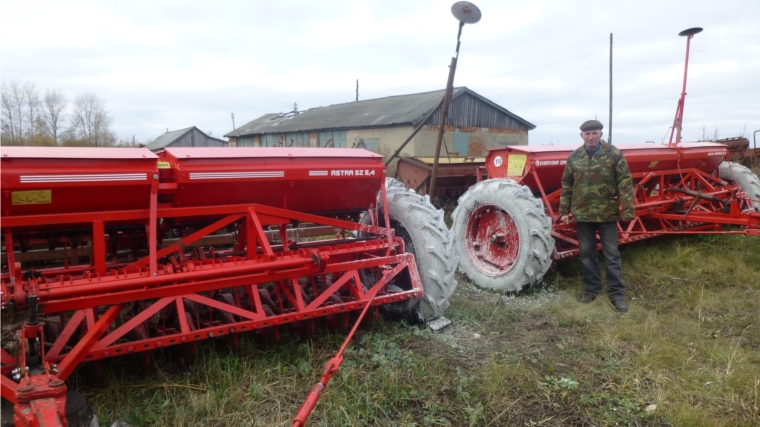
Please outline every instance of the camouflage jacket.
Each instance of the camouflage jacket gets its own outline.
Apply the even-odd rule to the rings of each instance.
[[[617,221],[623,218],[634,218],[634,207],[632,177],[627,162],[619,149],[603,141],[601,146],[590,159],[583,145],[571,153],[568,158],[562,178],[562,190],[559,211],[560,215],[566,215],[572,212],[575,222],[606,222]]]

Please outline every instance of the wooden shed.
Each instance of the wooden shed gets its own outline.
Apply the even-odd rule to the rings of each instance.
[[[241,126],[226,135],[231,146],[257,146],[361,147],[388,156],[392,154],[431,111],[436,110],[420,131],[400,154],[407,157],[433,157],[441,113],[438,107],[445,90],[428,92],[359,101],[309,109],[301,112],[292,112],[284,114],[267,114]],[[454,89],[444,136],[445,148],[442,153],[449,156],[472,157],[483,156],[487,149],[513,145],[528,145],[528,131],[536,128],[533,124],[466,87],[459,87]],[[389,166],[388,175],[393,176],[396,167],[395,162]]]

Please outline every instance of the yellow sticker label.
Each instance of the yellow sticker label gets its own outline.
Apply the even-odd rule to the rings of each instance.
[[[509,154],[507,176],[522,176],[527,159],[527,155],[523,154]]]
[[[44,204],[48,204],[52,203],[51,190],[34,190],[32,191],[16,191],[12,192],[12,205],[21,205]]]
[[[157,164],[158,169],[170,169],[171,167],[170,162],[162,162],[160,160]]]
[[[654,168],[658,163],[658,161],[652,161],[648,166],[648,168]]]

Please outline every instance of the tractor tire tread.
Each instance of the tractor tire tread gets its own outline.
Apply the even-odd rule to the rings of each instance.
[[[755,211],[760,212],[760,178],[752,172],[749,168],[737,163],[724,161],[719,165],[719,170],[721,178],[737,183],[752,201]]]
[[[551,255],[554,248],[554,240],[551,236],[551,220],[546,216],[541,200],[534,197],[528,188],[508,179],[489,179],[481,182],[473,186],[459,198],[458,205],[452,214],[453,225],[452,230],[459,260],[459,270],[476,285],[483,288],[507,292],[518,292],[529,289],[540,281],[552,263]],[[466,223],[472,210],[485,203],[496,205],[508,212],[515,222],[521,241],[521,249],[513,268],[503,276],[490,276],[481,271],[469,260],[463,240],[466,232]]]
[[[444,221],[443,211],[435,208],[431,203],[428,196],[422,196],[409,189],[402,183],[392,178],[386,178],[386,193],[391,221],[401,224],[412,240],[416,264],[424,290],[424,296],[419,299],[410,300],[390,305],[384,308],[399,315],[412,314],[420,321],[429,321],[440,317],[449,305],[449,299],[457,287],[455,273],[458,262],[450,232]],[[383,207],[378,195],[378,210],[379,224],[384,225]],[[360,221],[367,224],[369,219],[365,213]]]

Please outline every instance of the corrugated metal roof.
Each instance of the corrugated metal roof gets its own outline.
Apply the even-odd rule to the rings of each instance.
[[[328,150],[323,148],[307,147],[243,147],[218,149],[218,147],[203,147],[189,148],[183,147],[179,148],[169,147],[165,151],[180,159],[239,158],[255,158],[259,159],[264,158],[382,158],[383,156],[368,150],[351,148],[332,148]]]
[[[146,146],[149,150],[153,151],[163,149],[168,145],[181,137],[185,134],[193,129],[195,127],[190,127],[184,129],[168,132],[160,136]]]
[[[285,116],[277,114],[266,114],[224,135],[226,137],[238,137],[247,135],[312,131],[332,129],[375,127],[410,123],[416,125],[437,106],[443,96],[444,90],[374,99],[315,108],[303,111],[296,115]],[[460,87],[453,90],[453,99],[464,93],[469,93],[533,129],[535,126],[465,87]]]
[[[228,141],[223,140],[211,137],[206,134],[195,126],[175,131],[167,132],[157,138],[145,147],[152,151],[157,151],[163,149],[172,143],[180,139],[189,132],[196,130],[206,137],[207,139],[217,141],[226,145]]]

